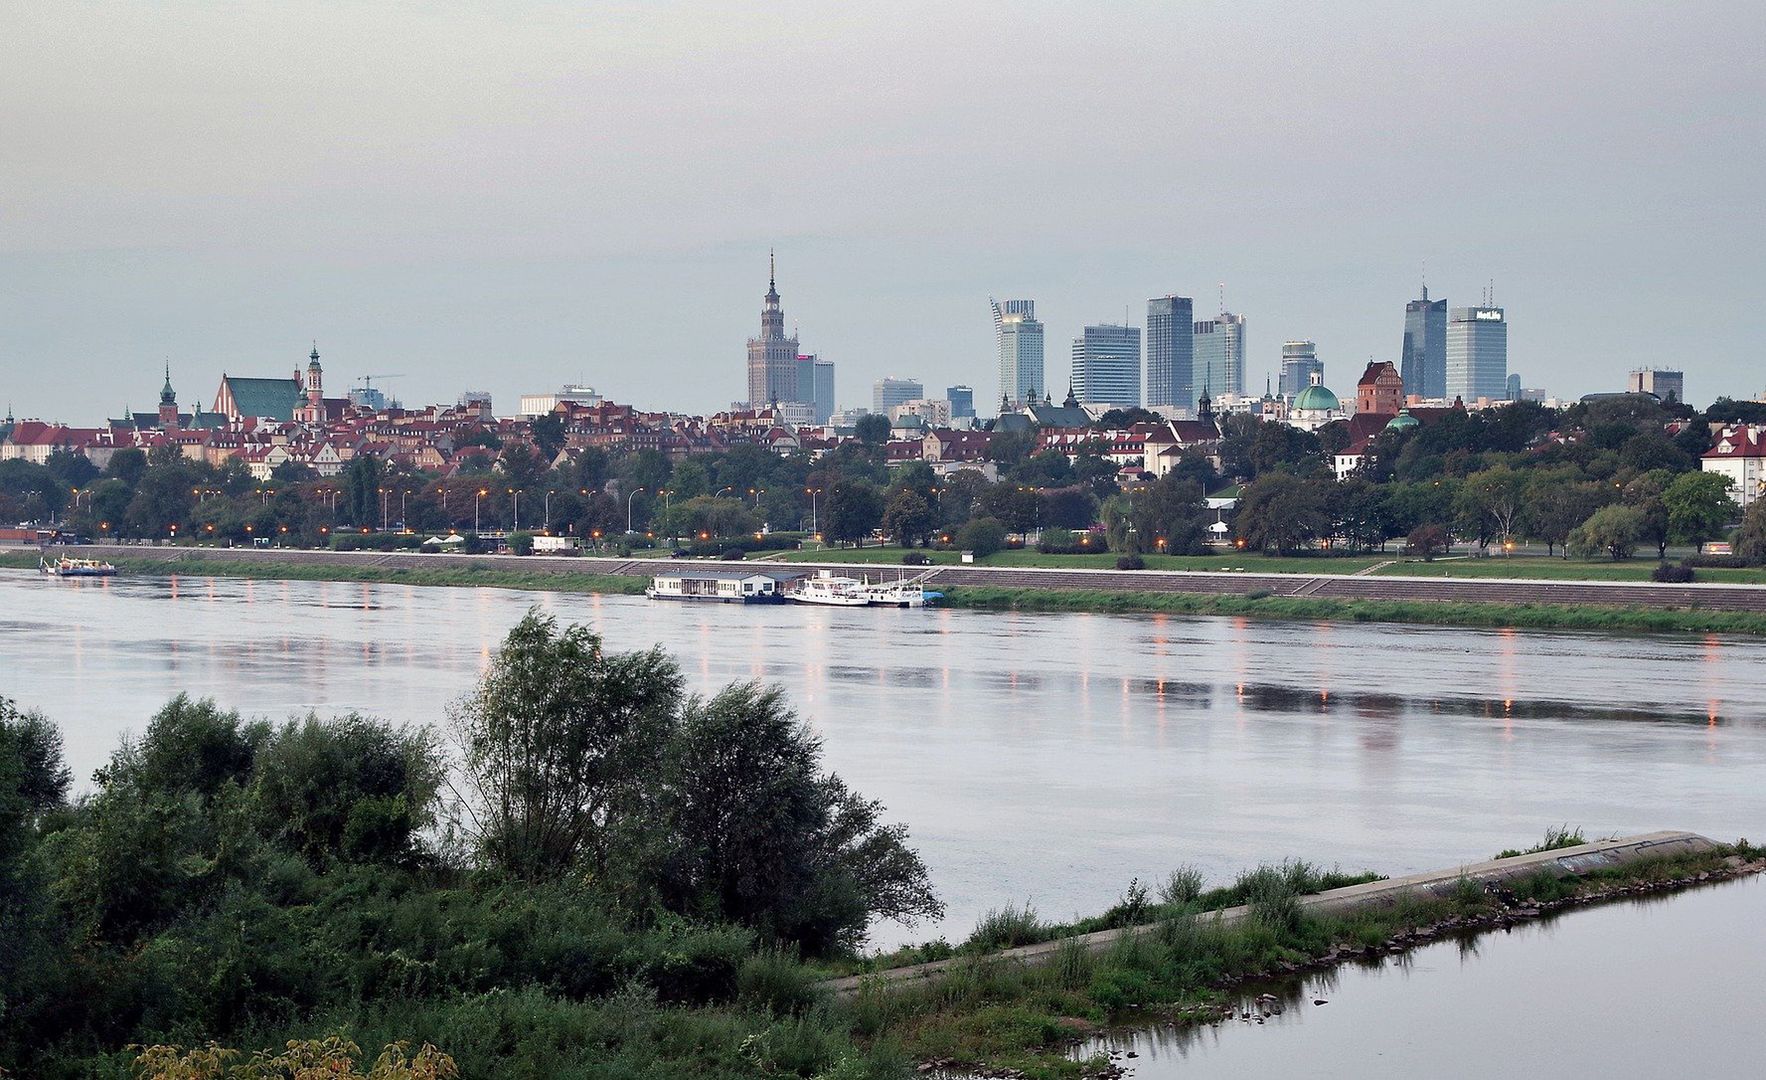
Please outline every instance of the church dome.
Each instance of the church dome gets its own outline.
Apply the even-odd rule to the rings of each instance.
[[[1335,394],[1323,385],[1315,384],[1304,388],[1296,398],[1292,407],[1295,412],[1335,412],[1341,410],[1341,403]]]
[[[1406,430],[1420,427],[1420,422],[1405,409],[1394,417],[1385,427],[1389,430]]]

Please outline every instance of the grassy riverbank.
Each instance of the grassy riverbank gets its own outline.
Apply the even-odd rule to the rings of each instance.
[[[1755,613],[1588,605],[1505,604],[1438,601],[1393,601],[1309,597],[1168,593],[957,586],[944,589],[946,605],[969,609],[1242,616],[1273,619],[1411,623],[1476,627],[1568,630],[1766,634],[1766,614]]]

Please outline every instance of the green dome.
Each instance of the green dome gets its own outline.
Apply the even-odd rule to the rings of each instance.
[[[1385,427],[1389,430],[1403,430],[1415,428],[1420,426],[1420,422],[1405,409],[1392,419]]]
[[[1293,406],[1294,411],[1314,411],[1323,412],[1340,411],[1341,403],[1334,393],[1322,385],[1311,385],[1302,390],[1295,400]]]

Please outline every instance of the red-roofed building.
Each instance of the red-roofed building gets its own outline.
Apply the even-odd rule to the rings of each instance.
[[[1389,361],[1369,362],[1358,383],[1356,413],[1369,413],[1388,417],[1395,416],[1401,411],[1404,403],[1404,380],[1395,366]]]
[[[1766,426],[1749,424],[1724,427],[1718,434],[1716,444],[1701,457],[1701,470],[1726,477],[1731,481],[1730,495],[1745,509],[1766,494]]]

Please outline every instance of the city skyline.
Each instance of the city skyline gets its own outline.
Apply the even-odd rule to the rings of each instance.
[[[751,333],[757,261],[770,245],[788,257],[792,328],[840,368],[846,406],[891,370],[996,394],[992,328],[975,314],[988,294],[1035,297],[1048,334],[1065,343],[1098,315],[1168,293],[1207,297],[1221,280],[1256,328],[1244,375],[1248,390],[1279,369],[1279,342],[1312,339],[1323,355],[1401,361],[1396,316],[1427,263],[1431,295],[1463,306],[1492,278],[1526,325],[1508,359],[1528,383],[1567,398],[1620,385],[1627,369],[1668,363],[1690,369],[1702,396],[1759,394],[1752,349],[1766,318],[1744,300],[1766,286],[1766,271],[1743,241],[1765,223],[1749,179],[1761,171],[1766,81],[1745,46],[1766,17],[1695,3],[1674,16],[1500,4],[1470,29],[1445,5],[1412,8],[1401,36],[1380,13],[1328,6],[1296,14],[1206,6],[1190,11],[1025,9],[1006,42],[985,12],[855,5],[834,16],[786,4],[762,10],[675,5],[601,13],[562,8],[332,11],[320,19],[294,11],[12,9],[0,18],[0,100],[11,142],[0,176],[10,201],[0,236],[0,361],[5,397],[21,415],[85,416],[92,390],[149,403],[163,362],[205,384],[224,370],[284,370],[317,337],[339,388],[369,373],[406,372],[384,389],[407,400],[450,400],[471,386],[503,399],[581,379],[616,397],[706,413],[744,395],[727,368],[733,335]],[[1617,301],[1674,311],[1687,333],[1668,358],[1609,319]],[[1116,167],[1100,178],[1091,149],[1106,135],[1120,148]],[[764,42],[782,62],[764,78],[747,59]],[[1003,129],[1035,137],[1036,154],[993,137]],[[1207,41],[1255,41],[1226,60]],[[855,110],[870,118],[860,139],[847,126]],[[1061,356],[1041,379],[1062,390]],[[1118,80],[1090,80],[1105,56]],[[903,315],[881,335],[878,311]]]

